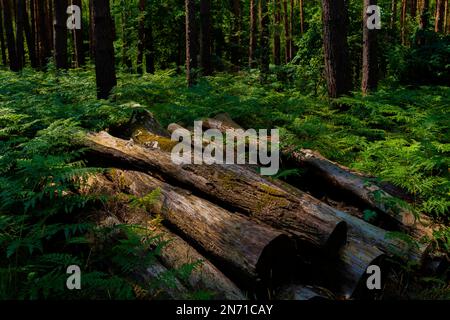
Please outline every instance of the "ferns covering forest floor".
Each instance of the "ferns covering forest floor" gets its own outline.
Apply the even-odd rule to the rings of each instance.
[[[115,245],[103,240],[101,250],[92,249],[93,238],[106,240],[112,230],[99,230],[86,219],[90,206],[103,200],[71,192],[84,181],[75,179],[101,170],[87,166],[80,157],[84,150],[76,150],[71,142],[81,129],[91,130],[115,129],[129,121],[135,103],[146,106],[164,126],[174,122],[190,126],[194,120],[225,112],[246,128],[280,128],[282,144],[318,150],[329,159],[377,177],[381,180],[401,188],[410,195],[409,201],[415,211],[424,213],[445,225],[449,226],[450,188],[449,154],[450,150],[449,121],[450,87],[382,87],[372,95],[339,98],[338,102],[346,108],[337,108],[324,98],[299,91],[298,84],[275,73],[268,85],[260,85],[258,73],[220,74],[202,79],[194,88],[186,89],[184,76],[168,71],[142,76],[120,73],[112,101],[96,101],[94,70],[71,70],[66,73],[53,71],[42,73],[26,69],[20,74],[0,70],[0,245],[3,256],[0,262],[0,299],[53,297],[65,294],[72,298],[73,293],[54,288],[64,288],[65,272],[59,272],[69,264],[85,265],[90,272],[85,279],[86,289],[79,294],[101,298],[133,298],[149,288],[138,288],[126,277],[138,264],[152,260],[159,247],[149,253],[142,250],[142,237],[148,243],[158,240],[133,226],[119,226],[129,236]],[[423,278],[424,282],[433,284],[432,290],[421,292],[425,298],[449,298],[450,293],[445,278]],[[434,239],[427,239],[444,252],[450,252],[450,232],[449,228],[435,231]],[[169,286],[175,276],[182,279],[193,265],[160,277]],[[279,176],[302,175],[301,171],[285,169]],[[204,298],[203,293],[194,293],[190,298]]]

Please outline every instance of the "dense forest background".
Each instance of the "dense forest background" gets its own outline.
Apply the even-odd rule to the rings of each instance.
[[[173,291],[187,281],[199,262],[166,269],[144,283],[131,274],[157,261],[161,250],[167,243],[150,230],[134,224],[99,226],[95,218],[99,210],[112,211],[110,199],[103,195],[79,192],[90,176],[105,170],[89,156],[86,148],[76,143],[86,131],[122,132],[137,109],[150,110],[164,127],[173,122],[191,127],[193,120],[226,113],[245,128],[280,128],[282,145],[316,150],[329,159],[374,177],[378,183],[391,186],[402,195],[402,204],[417,215],[424,214],[438,224],[431,237],[416,239],[393,229],[389,236],[402,239],[413,246],[430,245],[434,254],[447,260],[450,246],[449,199],[450,12],[447,0],[270,0],[185,0],[0,0],[0,246],[2,250],[0,264],[0,299],[78,298],[123,299],[173,297]],[[432,272],[417,264],[393,259],[397,272],[388,298],[449,298],[448,269]],[[66,289],[67,265],[83,266],[83,290],[70,291]],[[276,179],[287,181],[300,180],[308,175],[301,169],[293,168],[286,162]],[[369,15],[364,12],[369,4],[381,7],[381,29],[365,28]],[[126,198],[132,208],[145,209],[158,200],[156,190],[144,197]],[[75,12],[66,10],[71,4],[81,8],[80,29],[67,29],[68,18]],[[213,294],[193,288],[182,293],[184,298],[209,299]],[[376,225],[377,212],[366,209],[361,218]],[[323,199],[331,195],[312,190],[313,196]]]

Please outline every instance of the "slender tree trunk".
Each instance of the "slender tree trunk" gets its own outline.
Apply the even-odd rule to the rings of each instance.
[[[420,14],[419,23],[419,27],[421,30],[425,30],[428,26],[429,12],[429,0],[422,0],[421,3]]]
[[[348,23],[349,23],[347,7],[345,0],[322,0],[323,11],[324,34],[323,38],[324,42],[325,70],[328,88],[328,93],[330,98],[335,98],[349,93],[352,89],[351,70],[349,62],[349,58],[347,38]]]
[[[301,34],[303,34],[305,30],[304,25],[304,5],[303,0],[299,0],[300,19],[300,28]]]
[[[27,9],[25,5],[24,18],[24,27],[25,35],[28,51],[30,61],[32,68],[37,68],[38,66],[35,48],[35,42],[34,27],[33,29],[34,23],[34,17],[32,17],[30,26],[30,22]],[[30,7],[32,2],[33,1],[30,1]],[[31,9],[30,12],[32,11]]]
[[[194,36],[195,34],[194,30],[195,26],[195,0],[185,0],[186,30],[186,73],[187,83],[190,88],[195,82],[195,77],[194,70],[197,66],[197,55]]]
[[[53,0],[43,0],[45,4],[45,16],[47,35],[47,41],[50,45],[48,58],[52,57],[51,56],[52,51],[55,49],[54,44],[53,20]]]
[[[289,16],[288,9],[287,0],[284,0],[283,3],[283,7],[284,15],[283,19],[284,21],[285,41],[285,62],[286,64],[289,63],[290,59],[290,43],[289,24]]]
[[[0,1],[0,44],[2,60],[2,64],[5,65],[7,64],[6,51],[6,47],[4,38],[3,21],[3,10],[2,1]]]
[[[289,30],[290,36],[289,40],[290,56],[290,60],[292,60],[295,54],[296,49],[295,48],[293,40],[294,36],[294,29],[293,25],[294,21],[294,0],[290,0],[290,19]]]
[[[230,55],[231,62],[234,66],[236,70],[239,70],[241,57],[241,27],[242,23],[241,18],[242,20],[241,13],[240,0],[232,0],[232,9],[233,17],[232,24],[231,47],[231,57]]]
[[[251,68],[255,68],[256,66],[256,58],[257,38],[257,7],[256,2],[259,0],[250,0],[250,31],[249,58],[249,67]]]
[[[275,22],[274,29],[275,27],[274,34],[274,44],[273,48],[274,64],[276,65],[280,65],[281,61],[280,52],[281,43],[280,39],[281,9],[281,4],[280,0],[274,0],[274,6],[275,4],[274,13],[274,18]]]
[[[444,29],[446,34],[449,34],[450,32],[450,26],[449,21],[450,17],[449,17],[450,15],[448,3],[448,0],[445,0],[445,12]]]
[[[368,14],[366,12],[367,7],[371,5],[377,5],[377,0],[364,0],[363,13],[363,59],[362,82],[362,92],[365,94],[376,89],[378,82],[378,76],[379,68],[378,70],[377,51],[377,29],[370,30],[367,25]]]
[[[211,37],[211,0],[200,0],[200,12],[201,34],[201,51],[200,49],[201,57],[201,65],[203,72],[203,74],[207,76],[212,74],[212,61],[211,52],[212,48]]]
[[[113,22],[110,11],[110,0],[92,0],[93,4],[94,36],[93,34],[95,46],[95,61],[97,90],[97,95],[99,99],[107,99],[111,93],[112,89],[116,86],[117,82],[116,77],[115,68],[114,45],[113,47],[114,36],[113,38],[114,31]]]
[[[137,73],[139,74],[143,74],[143,62],[145,46],[145,25],[146,0],[139,0],[139,6],[140,16],[138,26],[138,35],[137,68]]]
[[[130,41],[127,28],[128,28],[128,17],[130,14],[128,8],[124,7],[122,7],[122,59],[122,63],[128,72],[132,72],[132,61],[130,57],[129,51],[130,45]]]
[[[16,12],[16,47],[17,61],[19,70],[23,69],[24,64],[25,60],[24,39],[24,26],[25,20],[24,22],[25,12],[25,4],[26,6],[25,0],[17,0],[15,14]]]
[[[80,21],[81,27],[80,29],[74,29],[73,31],[74,47],[75,63],[75,67],[79,68],[85,64],[85,58],[83,42],[83,28],[82,21]],[[80,0],[71,0],[72,5],[75,5],[79,7],[81,16],[82,16],[83,10],[82,1]]]
[[[269,73],[270,55],[269,43],[270,39],[269,25],[268,0],[259,0],[259,10],[260,32],[260,50],[259,54],[260,64],[260,81],[265,83],[268,73]]]
[[[415,18],[417,14],[417,0],[410,0],[410,11],[411,17]]]
[[[397,0],[392,0],[391,3],[391,10],[390,25],[390,29],[392,29],[392,31],[395,27],[395,25],[397,17]]]
[[[45,66],[47,64],[48,60],[51,56],[51,42],[52,44],[51,38],[49,38],[48,24],[46,20],[49,16],[46,9],[48,4],[43,0],[36,0],[37,11],[36,15],[36,19],[39,24],[38,28],[39,32],[39,36],[38,37],[39,41],[40,63],[41,66]]]
[[[401,42],[404,46],[406,43],[406,20],[407,4],[407,0],[402,0],[401,17],[401,22],[400,20],[401,26]]]
[[[59,69],[68,69],[67,43],[67,35],[66,16],[67,4],[67,0],[57,0],[54,4],[54,48],[54,52],[56,67]]]
[[[16,49],[15,37],[14,35],[12,18],[11,13],[12,12],[9,0],[2,0],[4,26],[6,35],[6,39],[8,50],[9,64],[12,71],[20,71],[20,63],[19,65]]]
[[[443,32],[444,29],[443,29],[445,13],[445,4],[444,0],[436,0],[436,4],[435,21],[435,32]]]
[[[38,69],[42,67],[42,54],[40,46],[40,22],[39,9],[38,5],[37,0],[30,0],[30,5],[31,17],[32,27],[34,38],[35,52]]]
[[[150,74],[154,74],[155,72],[155,59],[153,34],[152,21],[152,17],[149,6],[147,6],[147,8],[145,18],[145,28],[144,32],[145,36],[144,46],[145,50],[145,58],[146,72]]]
[[[95,58],[95,49],[94,30],[94,21],[93,4],[93,0],[89,0],[89,52],[91,61],[93,61]]]

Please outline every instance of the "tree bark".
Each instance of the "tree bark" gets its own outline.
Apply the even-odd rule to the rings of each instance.
[[[401,14],[401,18],[400,22],[401,26],[401,41],[402,45],[405,45],[406,43],[406,22],[407,4],[407,0],[402,0]]]
[[[336,217],[333,209],[305,193],[298,190],[298,194],[292,195],[275,184],[260,176],[255,172],[236,165],[175,165],[171,160],[169,151],[176,143],[172,141],[159,140],[161,146],[167,146],[167,151],[155,149],[145,149],[139,146],[127,147],[127,142],[111,136],[105,132],[97,134],[91,134],[86,137],[85,144],[96,154],[106,156],[122,163],[148,171],[156,171],[179,183],[208,196],[212,200],[226,205],[294,236],[301,245],[317,249],[332,256],[346,240],[346,224]]]
[[[250,34],[249,41],[250,39],[249,48],[249,67],[250,69],[255,68],[257,64],[256,61],[257,36],[257,8],[256,4],[258,0],[250,0]]]
[[[304,22],[304,5],[303,0],[299,0],[300,19],[300,29],[302,36],[305,31]]]
[[[73,29],[74,49],[75,63],[75,67],[78,68],[82,67],[85,63],[85,57],[83,41],[83,31],[82,18],[80,22],[81,25],[81,29]],[[82,1],[80,0],[71,0],[72,5],[75,5],[79,7],[81,16],[82,16],[83,10]]]
[[[8,54],[10,70],[15,71],[20,71],[20,63],[19,65],[16,49],[16,45],[14,33],[13,28],[13,23],[12,19],[10,1],[8,0],[2,0],[3,16],[4,27],[5,29],[7,46],[8,50]]]
[[[289,30],[290,36],[289,41],[290,55],[290,59],[291,61],[294,57],[296,49],[294,45],[294,40],[293,42],[294,36],[294,26],[293,28],[294,20],[294,0],[290,0],[290,19]]]
[[[442,33],[444,30],[443,25],[444,27],[445,11],[445,1],[443,0],[436,0],[435,22],[435,32],[440,33]]]
[[[2,1],[0,1],[0,45],[2,60],[2,64],[5,65],[7,64],[6,49],[5,41],[4,37],[3,20],[3,10]]]
[[[351,72],[350,68],[347,38],[347,31],[349,22],[346,1],[344,0],[322,0],[322,6],[324,30],[323,40],[324,42],[325,72],[327,80],[328,94],[330,98],[336,98],[349,93],[352,88]]]
[[[139,74],[143,74],[143,64],[145,45],[145,28],[146,18],[145,20],[146,12],[146,0],[139,0],[139,7],[140,15],[138,25],[138,36],[137,59],[137,73]]]
[[[267,5],[268,0],[259,0],[259,10],[260,32],[259,58],[260,70],[260,82],[265,83],[266,79],[269,72],[270,56],[270,39],[269,24],[268,3]]]
[[[39,33],[38,38],[40,62],[40,66],[45,67],[47,64],[51,56],[52,42],[50,37],[49,39],[49,33],[48,28],[49,26],[46,20],[49,16],[47,12],[47,4],[45,0],[36,0],[35,4],[36,6],[36,14],[35,16],[38,27],[37,29]]]
[[[273,49],[274,63],[276,65],[280,65],[281,63],[281,52],[280,54],[281,48],[280,32],[281,24],[281,0],[274,0],[274,37]]]
[[[56,67],[59,69],[68,69],[67,43],[67,28],[66,23],[67,0],[57,0],[54,4],[54,48],[55,48],[54,52]]]
[[[154,45],[153,34],[152,21],[152,17],[150,9],[151,9],[148,5],[147,8],[145,19],[145,28],[144,32],[145,36],[144,35],[145,41],[144,40],[145,54],[145,58],[146,72],[150,74],[154,74],[155,72],[155,58]]]
[[[378,65],[378,58],[377,29],[370,30],[367,25],[367,20],[369,15],[365,10],[371,5],[377,5],[377,0],[364,0],[363,13],[363,55],[362,62],[363,60],[362,70],[362,91],[364,95],[372,91],[376,90],[378,83],[379,70]]]
[[[23,69],[25,61],[24,39],[24,35],[25,13],[26,5],[25,0],[17,0],[17,6],[15,11],[16,15],[16,50],[18,66],[19,70]]]
[[[390,29],[394,30],[393,29],[395,28],[395,24],[397,19],[397,0],[391,0],[391,10],[390,25]]]
[[[290,62],[291,58],[290,57],[290,50],[291,52],[290,43],[290,34],[289,23],[290,25],[289,18],[289,14],[288,9],[287,0],[283,0],[283,9],[284,15],[283,19],[284,21],[285,41],[285,62],[286,64]]]
[[[94,35],[95,51],[95,65],[96,73],[97,95],[98,99],[107,99],[111,93],[112,89],[116,86],[117,83],[115,69],[115,62],[113,40],[113,21],[110,12],[110,5],[109,0],[93,0]]]
[[[26,7],[25,5],[24,16],[24,28],[26,40],[28,51],[30,61],[32,68],[37,68],[38,66],[38,60],[37,58],[35,49],[36,49],[35,39],[34,22],[34,18],[32,15],[31,24],[30,26],[30,22],[28,12]],[[30,12],[33,12],[33,8],[32,3],[34,1],[30,1],[30,8],[31,6]]]
[[[170,185],[141,172],[131,171],[121,173],[116,171],[115,182],[128,186],[127,190],[136,196],[142,197],[157,189],[162,193],[159,203],[148,209],[152,213],[159,215],[172,226],[196,244],[219,262],[224,264],[228,270],[238,278],[249,285],[253,284],[257,281],[262,281],[265,287],[269,286],[271,281],[275,283],[289,276],[295,251],[293,244],[287,235],[268,226],[254,222],[246,217],[236,213],[232,213],[205,200],[193,195],[188,191]]]
[[[139,172],[110,169],[104,174],[97,174],[89,177],[85,187],[80,191],[84,194],[106,195],[111,197],[111,201],[106,203],[105,211],[110,215],[106,218],[103,210],[98,212],[98,220],[107,220],[114,217],[118,224],[124,223],[132,225],[138,225],[151,231],[152,236],[160,238],[153,245],[164,244],[157,257],[167,269],[179,269],[188,264],[196,264],[195,268],[187,279],[183,279],[183,283],[192,290],[200,290],[212,294],[212,299],[242,300],[246,299],[240,289],[209,261],[183,239],[158,223],[149,222],[149,212],[142,208],[131,206],[126,197],[130,195],[138,195],[147,190],[149,186],[143,186],[138,184],[141,180],[146,181],[150,178],[145,174]],[[127,194],[125,198],[119,195]]]
[[[212,61],[211,52],[212,48],[211,35],[211,0],[200,0],[200,13],[201,35],[201,51],[200,49],[201,57],[201,67],[204,75],[208,76],[212,74]]]
[[[186,72],[187,84],[189,88],[196,82],[195,70],[194,70],[197,66],[197,52],[195,44],[195,0],[185,0],[186,29]]]

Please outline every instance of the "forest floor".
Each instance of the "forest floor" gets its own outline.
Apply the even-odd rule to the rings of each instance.
[[[245,128],[280,128],[281,144],[317,150],[326,157],[347,166],[377,177],[382,181],[403,189],[409,196],[408,200],[415,210],[425,213],[434,219],[448,225],[449,220],[450,190],[449,154],[450,150],[449,119],[450,87],[382,87],[373,95],[341,98],[340,103],[346,106],[344,110],[331,105],[327,99],[300,91],[294,81],[281,83],[275,78],[267,85],[260,85],[257,73],[223,74],[205,78],[192,88],[185,88],[185,78],[174,71],[159,72],[155,75],[138,76],[122,73],[118,73],[118,84],[112,101],[96,101],[94,70],[71,70],[66,73],[49,72],[41,73],[26,69],[20,74],[0,70],[0,77],[0,188],[0,200],[4,203],[21,198],[26,207],[35,207],[41,196],[27,184],[33,175],[38,181],[38,175],[58,169],[83,170],[83,163],[73,163],[76,152],[64,154],[69,145],[69,140],[78,127],[95,131],[118,127],[129,121],[135,103],[146,106],[164,126],[176,122],[188,127],[196,120],[225,112]],[[436,231],[434,242],[445,251],[450,251],[450,230]],[[303,175],[302,171],[285,167],[277,176],[286,179]],[[12,172],[10,167],[11,159],[21,159],[19,170]],[[8,258],[18,248],[8,244]],[[372,212],[365,212],[365,219],[370,220]],[[439,283],[438,288],[445,288],[446,284]],[[0,223],[0,232],[6,226]]]

